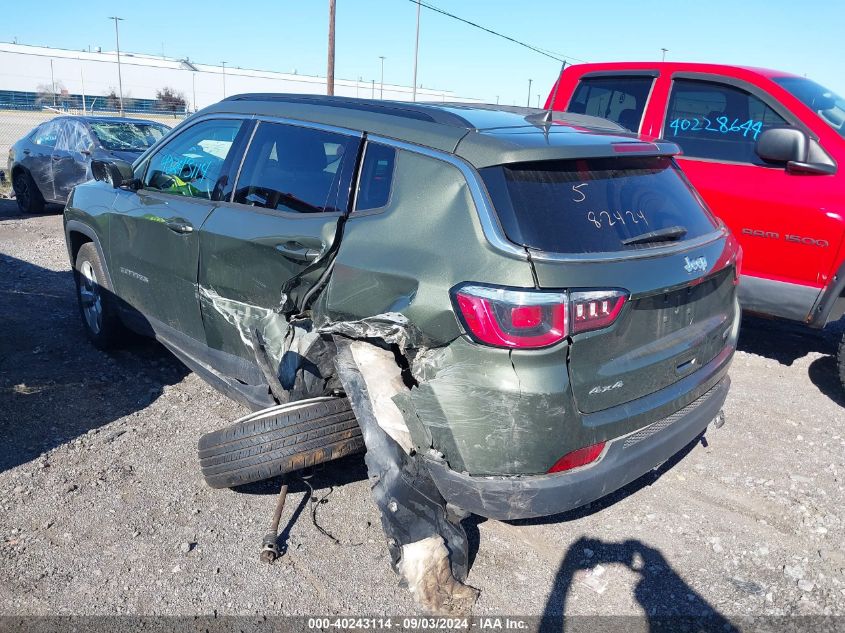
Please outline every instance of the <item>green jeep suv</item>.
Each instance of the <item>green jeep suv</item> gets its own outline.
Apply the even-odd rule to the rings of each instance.
[[[234,485],[286,472],[365,448],[394,563],[401,567],[403,548],[433,534],[446,540],[457,578],[465,576],[465,539],[459,520],[470,512],[503,520],[548,515],[580,506],[618,489],[674,456],[718,418],[730,384],[728,373],[738,334],[737,283],[741,250],[724,226],[714,218],[675,164],[676,145],[641,141],[609,121],[581,115],[494,106],[430,105],[300,95],[254,94],[231,97],[189,118],[131,164],[94,164],[96,180],[76,187],[65,208],[65,229],[85,329],[96,346],[118,342],[123,326],[152,335],[213,386],[257,412],[200,440],[202,470],[212,486]]]

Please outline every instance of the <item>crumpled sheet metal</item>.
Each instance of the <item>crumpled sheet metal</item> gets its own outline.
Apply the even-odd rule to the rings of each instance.
[[[403,578],[422,607],[432,613],[467,614],[478,596],[478,591],[463,584],[468,571],[468,546],[466,534],[458,518],[451,516],[419,453],[410,455],[381,426],[374,410],[367,368],[358,363],[370,357],[370,343],[335,337],[338,350],[336,360],[337,371],[361,427],[367,449],[365,456],[373,497],[381,513],[383,528],[387,537],[393,567]],[[392,354],[387,350],[380,350],[386,359],[392,361]],[[443,557],[444,549],[448,554],[448,560]]]
[[[255,332],[260,333],[269,360],[277,372],[277,376],[286,393],[285,401],[294,401],[306,398],[327,395],[340,386],[334,378],[334,345],[331,339],[314,330],[309,320],[289,322],[285,316],[274,310],[223,297],[212,289],[199,287],[200,299],[205,309],[212,309],[224,317],[235,328],[246,347],[256,352]]]

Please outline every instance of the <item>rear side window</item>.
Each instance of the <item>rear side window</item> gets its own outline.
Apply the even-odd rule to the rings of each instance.
[[[739,88],[719,83],[691,80],[674,80],[670,97],[664,131],[664,137],[678,144],[682,148],[684,156],[745,163],[764,164],[755,153],[755,141],[764,130],[788,125],[784,119],[757,97]]]
[[[651,247],[672,241],[696,238],[714,230],[715,223],[686,181],[672,159],[667,157],[625,157],[513,164],[482,169],[481,173],[507,236],[513,242],[541,251],[571,254],[609,252]]]
[[[224,164],[242,124],[239,120],[215,120],[199,122],[181,132],[165,145],[150,159],[144,182],[144,188],[182,196],[206,199],[211,199],[223,171]]]
[[[31,138],[32,142],[37,145],[48,148],[52,148],[56,146],[60,126],[57,121],[50,121],[39,126],[32,135]]]
[[[360,211],[384,207],[389,202],[396,156],[396,152],[394,148],[376,143],[368,143],[364,160],[362,165],[356,205],[356,210]]]
[[[567,108],[569,112],[591,115],[611,120],[634,132],[639,131],[647,99],[654,79],[649,76],[626,76],[624,77],[606,77],[586,78],[581,80]]]
[[[352,170],[359,139],[326,131],[290,125],[261,122],[250,144],[235,191],[234,202],[247,205],[298,213],[341,212],[347,209]]]

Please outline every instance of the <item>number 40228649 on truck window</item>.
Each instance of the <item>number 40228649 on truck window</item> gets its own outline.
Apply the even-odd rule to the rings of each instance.
[[[845,99],[807,78],[777,71],[712,64],[627,62],[577,65],[566,68],[550,92],[546,108],[607,118],[648,140],[663,139],[677,144],[683,153],[676,160],[710,208],[736,235],[744,253],[740,299],[744,310],[806,323],[819,329],[845,314],[845,175],[840,165],[845,158]],[[837,364],[840,381],[845,385],[845,336],[838,346]]]

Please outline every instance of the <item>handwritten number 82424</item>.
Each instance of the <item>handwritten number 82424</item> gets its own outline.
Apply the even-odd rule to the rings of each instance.
[[[620,221],[623,225],[629,223],[638,224],[642,221],[647,225],[649,224],[642,211],[626,211],[622,212],[618,211],[611,212],[607,211],[601,211],[597,213],[593,211],[589,211],[586,216],[588,221],[592,223],[598,230],[605,226],[613,226]],[[628,219],[626,222],[626,215]]]

